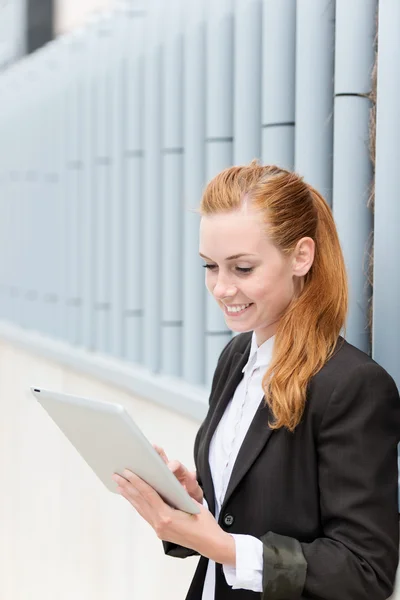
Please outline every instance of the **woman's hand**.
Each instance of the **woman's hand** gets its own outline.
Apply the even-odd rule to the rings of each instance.
[[[154,444],[153,446],[157,452],[192,498],[201,504],[203,501],[203,491],[198,483],[196,473],[195,471],[190,471],[177,460],[169,461],[167,456],[162,448]]]
[[[122,477],[116,474],[113,475],[113,479],[118,485],[117,492],[125,498],[149,524],[153,528],[159,539],[180,545],[193,550],[206,557],[221,564],[236,566],[236,551],[233,537],[223,531],[209,511],[199,504],[200,514],[192,515],[172,508],[166,504],[155,490],[141,479],[126,469]]]

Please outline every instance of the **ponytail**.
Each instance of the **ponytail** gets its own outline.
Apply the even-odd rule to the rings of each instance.
[[[269,426],[275,430],[283,426],[292,432],[299,423],[305,407],[307,388],[310,379],[320,370],[333,354],[341,330],[344,326],[347,312],[348,301],[347,280],[343,256],[331,211],[324,199],[314,188],[308,186],[317,216],[317,224],[315,238],[315,255],[313,264],[305,279],[303,290],[298,298],[294,299],[280,321],[275,339],[273,360],[263,380],[263,386],[267,402],[274,416],[274,421]]]

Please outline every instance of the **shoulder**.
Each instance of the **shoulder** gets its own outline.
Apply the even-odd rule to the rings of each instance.
[[[343,339],[339,338],[336,348],[332,356],[323,367],[310,381],[308,402],[312,411],[316,411],[322,419],[326,412],[333,411],[339,413],[358,411],[374,413],[385,410],[390,406],[399,414],[400,406],[399,394],[395,382],[385,369],[365,353]]]
[[[312,382],[315,385],[323,385],[327,392],[333,392],[338,384],[356,379],[363,379],[366,377],[379,377],[391,382],[394,387],[395,385],[393,380],[386,370],[365,353],[340,337],[337,343],[334,353],[321,370],[313,377]]]

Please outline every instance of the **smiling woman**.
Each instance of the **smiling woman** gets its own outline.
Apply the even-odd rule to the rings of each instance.
[[[345,324],[348,293],[344,261],[331,211],[320,194],[297,175],[274,166],[261,166],[255,162],[245,167],[231,167],[218,175],[207,185],[201,203],[200,253],[205,261],[207,287],[225,315],[227,325],[237,334],[222,351],[213,379],[209,410],[195,440],[196,473],[191,473],[177,461],[169,461],[162,449],[157,449],[181,483],[200,506],[200,514],[188,516],[167,506],[151,488],[129,473],[118,479],[121,493],[153,527],[169,555],[183,558],[195,554],[202,555],[186,600],[231,600],[309,598],[316,600],[385,600],[392,592],[398,559],[397,444],[400,438],[400,403],[397,389],[389,374],[369,357],[339,336]]]

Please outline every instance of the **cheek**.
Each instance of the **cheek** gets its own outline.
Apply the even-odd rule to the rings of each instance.
[[[294,292],[292,278],[285,273],[280,272],[273,275],[269,274],[262,277],[257,278],[252,287],[251,296],[253,300],[261,305],[264,303],[270,307],[275,306],[279,311],[282,305],[286,305],[291,301]]]
[[[206,269],[205,278],[205,284],[207,289],[211,294],[215,286],[215,278],[213,274],[210,270]]]

